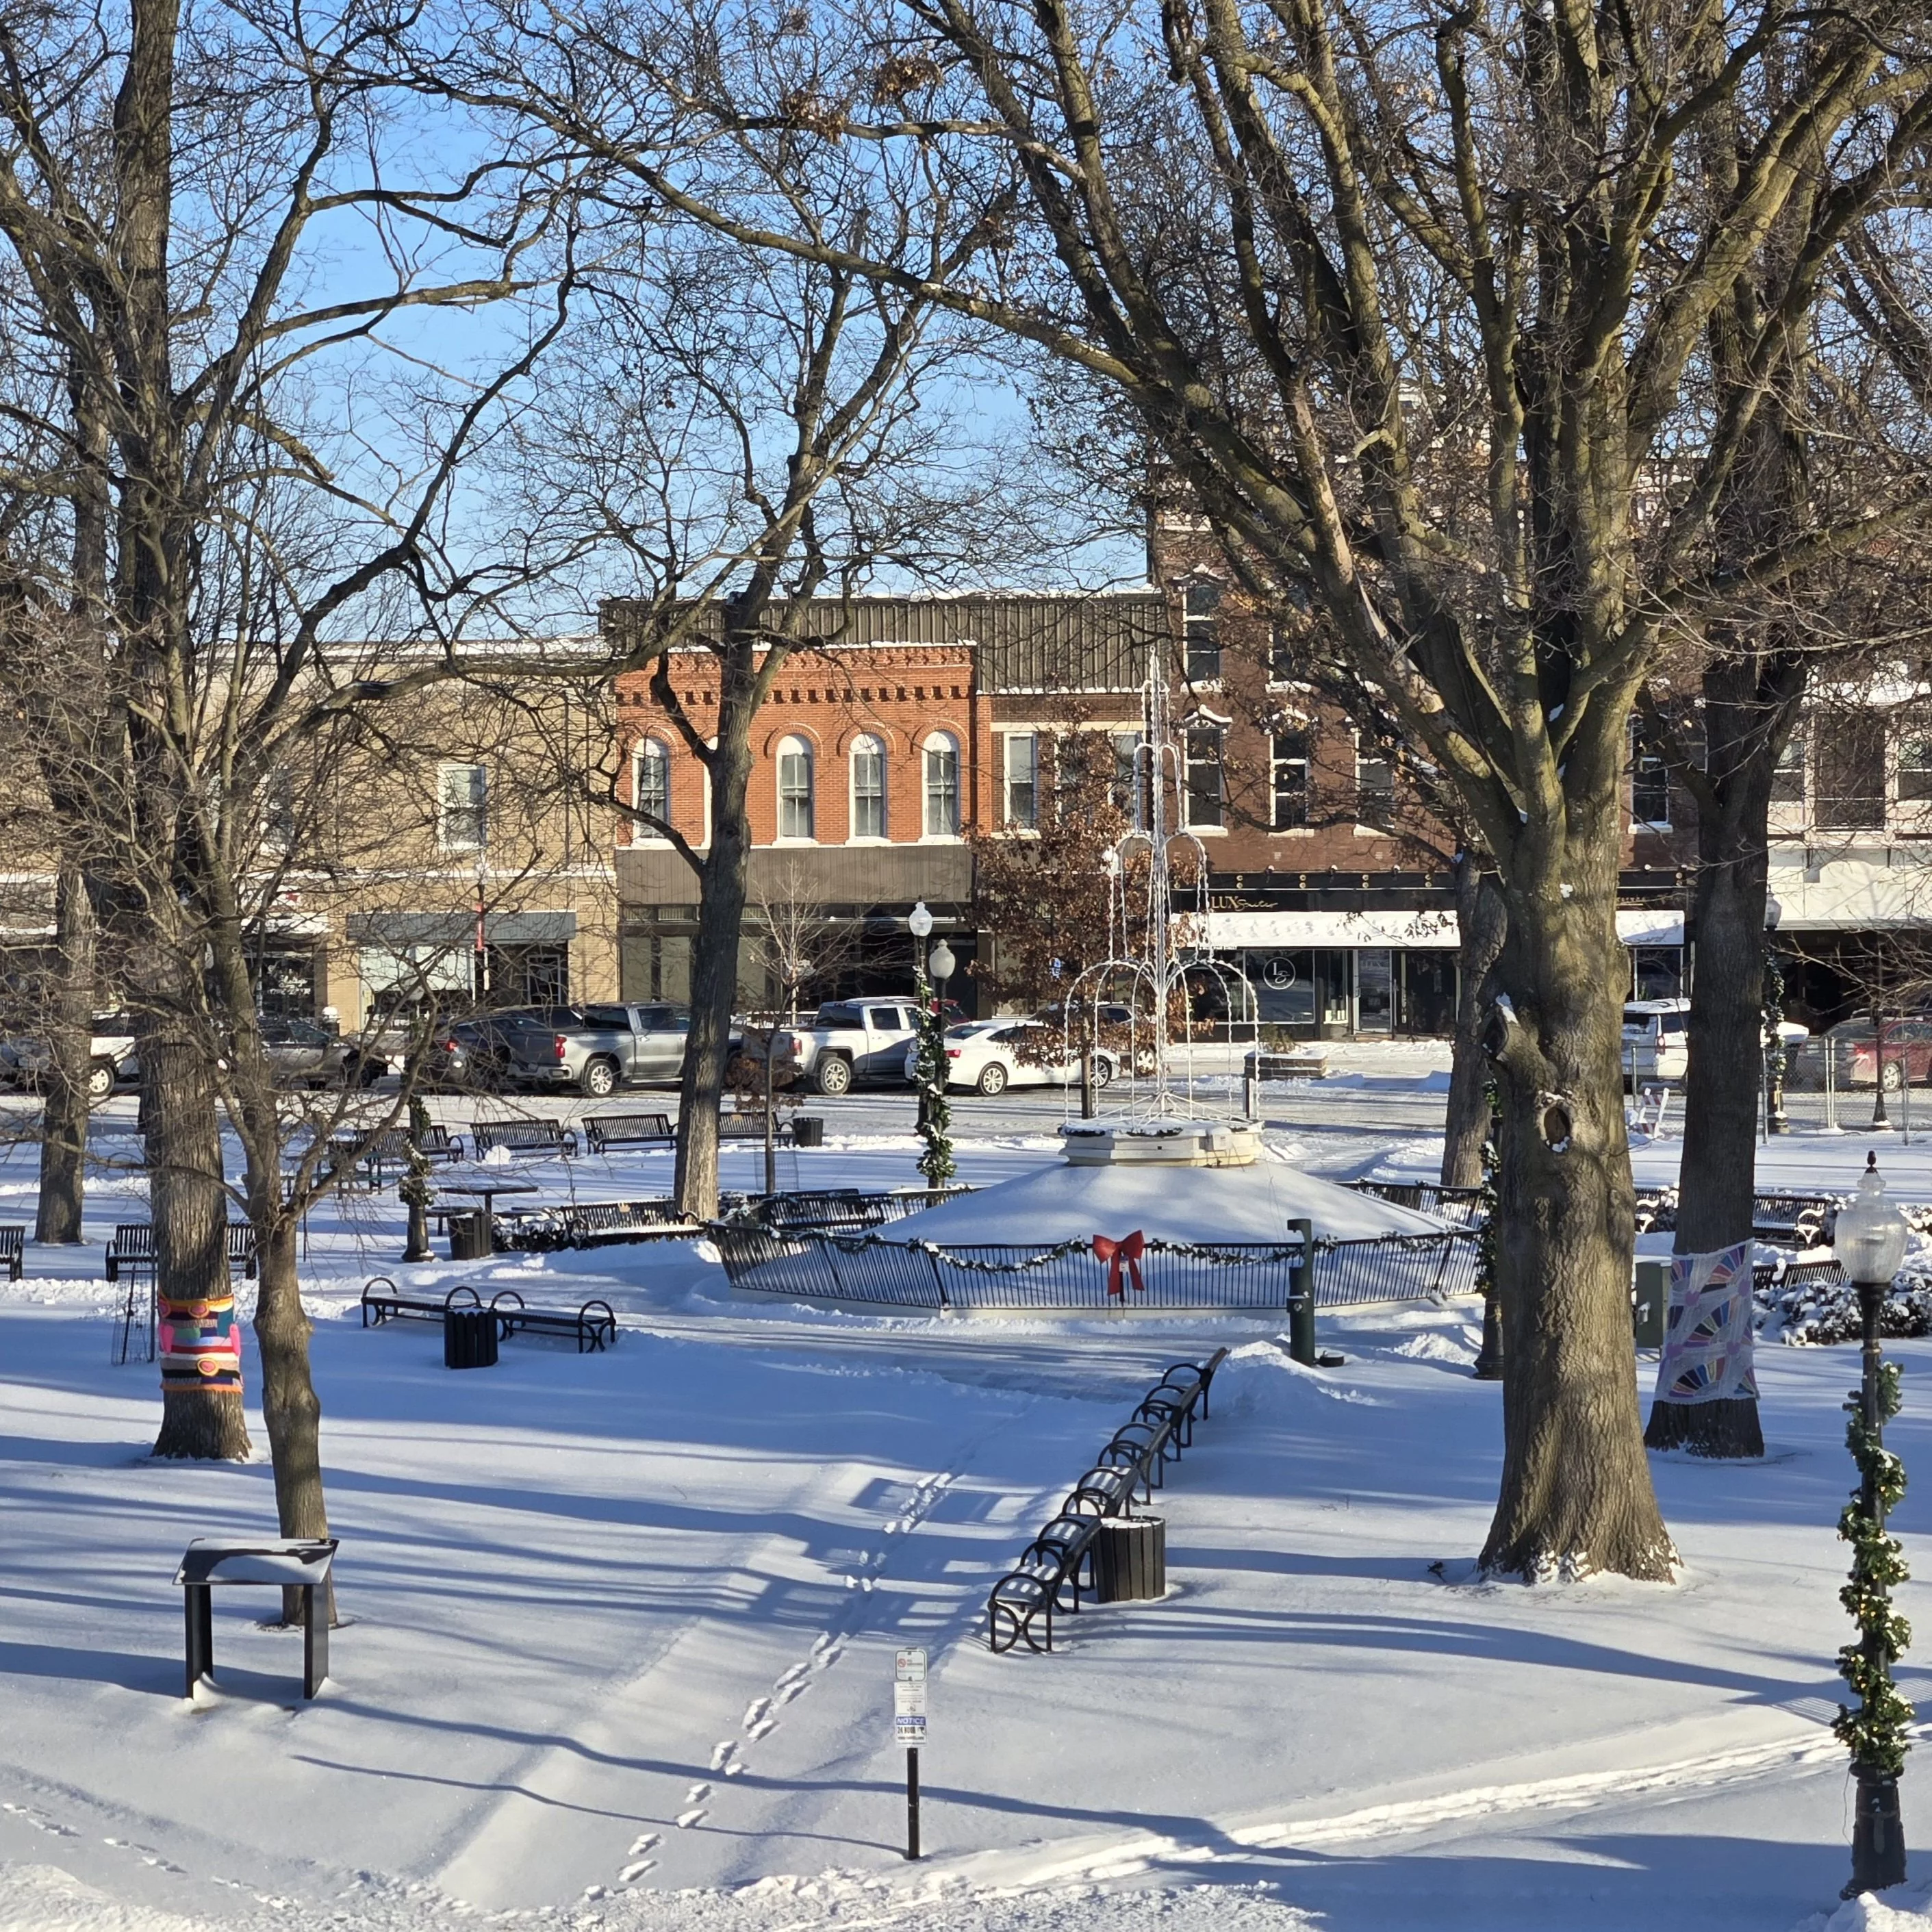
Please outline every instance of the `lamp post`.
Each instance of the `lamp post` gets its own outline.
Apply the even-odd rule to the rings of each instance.
[[[1850,1898],[1903,1882],[1906,1868],[1898,1786],[1914,1709],[1894,1688],[1890,1670],[1906,1642],[1906,1628],[1891,1606],[1891,1588],[1906,1577],[1901,1546],[1886,1530],[1886,1514],[1902,1498],[1906,1482],[1901,1462],[1883,1448],[1882,1425],[1899,1408],[1898,1368],[1882,1360],[1880,1321],[1886,1292],[1904,1258],[1908,1230],[1904,1216],[1887,1200],[1873,1154],[1852,1204],[1838,1214],[1833,1245],[1841,1267],[1855,1285],[1862,1322],[1862,1385],[1848,1402],[1847,1443],[1860,1471],[1861,1484],[1840,1518],[1839,1535],[1854,1546],[1851,1579],[1840,1597],[1860,1628],[1859,1640],[1839,1652],[1839,1672],[1860,1696],[1856,1708],[1842,1708],[1834,1732],[1850,1750],[1856,1791],[1852,1878],[1842,1895]]]
[[[923,959],[925,940],[931,935],[934,923],[933,916],[922,900],[916,902],[908,919],[908,928],[915,943],[913,949],[915,999],[920,1017],[922,1042],[925,1034],[928,997]],[[929,1110],[926,1083],[922,1078],[919,1088],[916,1124],[922,1130],[926,1126]]]

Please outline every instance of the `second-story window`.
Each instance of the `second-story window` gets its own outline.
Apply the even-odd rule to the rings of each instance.
[[[634,797],[638,832],[644,837],[660,837],[670,821],[669,757],[667,747],[656,740],[646,740],[636,747],[634,769]]]
[[[781,740],[778,752],[778,837],[782,839],[811,840],[814,836],[814,806],[812,757],[810,747],[800,739],[788,738]]]
[[[925,791],[924,830],[927,837],[957,837],[961,830],[959,752],[957,741],[947,734],[938,734],[927,740],[924,749]]]
[[[1305,829],[1308,822],[1308,738],[1304,730],[1279,730],[1273,735],[1271,748],[1271,775],[1272,827],[1277,830]]]
[[[885,746],[878,739],[865,736],[854,741],[852,752],[852,837],[862,839],[885,839],[887,836]]]
[[[1222,656],[1217,614],[1222,594],[1222,586],[1211,580],[1190,584],[1184,594],[1184,624],[1186,677],[1190,683],[1217,682],[1222,676]]]
[[[1371,745],[1358,745],[1356,755],[1357,824],[1366,826],[1385,829],[1393,814],[1394,800],[1394,764],[1388,755]]]
[[[477,851],[486,847],[488,836],[488,770],[484,765],[452,763],[440,766],[438,778],[438,841],[445,851]]]
[[[1640,729],[1634,728],[1631,762],[1632,818],[1639,824],[1667,828],[1670,823],[1670,802],[1667,769],[1661,755],[1646,741]]]
[[[1901,742],[1898,764],[1898,797],[1901,803],[1922,805],[1932,801],[1932,736],[1909,736]]]
[[[1009,826],[1032,830],[1038,824],[1039,739],[1036,734],[1014,733],[1006,735],[1004,743],[1005,759],[1004,822]]]
[[[1789,736],[1779,757],[1772,776],[1770,798],[1774,805],[1803,806],[1806,802],[1807,740],[1802,732],[1794,730]]]
[[[1138,756],[1142,735],[1136,730],[1112,734],[1113,772],[1110,790],[1112,804],[1133,824],[1138,826],[1142,819],[1142,790]]]
[[[1876,712],[1848,710],[1815,717],[1812,727],[1815,778],[1814,820],[1822,831],[1881,830],[1885,824],[1886,788],[1886,728],[1884,718]]]
[[[1217,722],[1203,721],[1190,723],[1186,728],[1185,797],[1183,802],[1185,824],[1192,828],[1219,827],[1223,824],[1222,729]]]

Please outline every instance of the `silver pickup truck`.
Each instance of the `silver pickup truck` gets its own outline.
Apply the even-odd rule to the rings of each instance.
[[[581,1022],[566,1022],[554,1028],[523,1027],[502,1033],[501,1076],[506,1085],[555,1090],[572,1088],[592,1098],[605,1097],[622,1085],[677,1081],[682,1066],[691,1022],[688,1010],[658,1004],[590,1004],[580,1008]]]

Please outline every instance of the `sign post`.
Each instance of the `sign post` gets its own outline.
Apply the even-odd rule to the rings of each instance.
[[[926,1693],[927,1654],[923,1648],[910,1648],[896,1652],[894,1688],[894,1741],[906,1746],[907,1772],[908,1840],[905,1857],[910,1862],[920,1858],[919,1772],[919,1752],[926,1736]]]

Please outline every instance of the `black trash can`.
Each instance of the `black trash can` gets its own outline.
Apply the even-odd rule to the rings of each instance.
[[[1163,1598],[1166,1592],[1164,1518],[1157,1516],[1108,1518],[1102,1523],[1093,1549],[1096,1600],[1102,1602],[1151,1600]]]
[[[494,1252],[489,1215],[483,1210],[452,1211],[448,1217],[450,1258],[460,1261],[487,1258]]]
[[[499,1330],[496,1316],[488,1309],[451,1309],[445,1310],[445,1366],[452,1369],[464,1369],[496,1365],[499,1359]]]
[[[793,1124],[794,1146],[799,1148],[821,1148],[824,1144],[824,1121],[821,1117],[796,1116]]]

